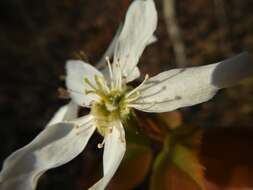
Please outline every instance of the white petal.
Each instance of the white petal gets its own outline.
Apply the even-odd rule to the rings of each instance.
[[[96,86],[95,78],[95,74],[96,75],[100,77],[104,77],[103,76],[96,68],[91,65],[79,60],[68,60],[66,66],[67,75],[66,78],[66,85],[70,93],[71,97],[78,105],[83,106],[87,106],[92,102],[90,101],[98,99],[97,95],[92,94],[85,95],[85,90],[92,90],[89,85],[87,85],[84,81],[85,76],[89,81],[90,81],[92,85]]]
[[[138,67],[135,67],[133,71],[132,70],[132,74],[131,72],[126,79],[126,82],[130,82],[140,77],[140,69],[139,71]]]
[[[113,55],[117,41],[118,41],[118,38],[122,30],[122,26],[124,25],[120,24],[116,32],[116,33],[111,42],[109,45],[109,46],[105,52],[102,57],[98,62],[96,65],[96,68],[100,70],[103,74],[104,75],[105,70],[107,73],[107,66],[106,57],[107,57],[111,58]],[[147,45],[153,44],[153,43],[157,42],[157,38],[154,34],[149,40],[147,43]]]
[[[157,25],[157,12],[153,0],[137,0],[132,3],[129,8],[126,16],[124,25],[115,48],[114,57],[114,63],[120,62],[122,68],[122,72],[127,78],[132,73],[135,68],[140,57],[145,47],[149,44],[152,39],[152,37]]]
[[[120,164],[123,157],[125,153],[126,147],[125,139],[125,135],[123,127],[120,121],[119,121],[113,126],[112,131],[112,133],[108,134],[105,138],[105,143],[103,159],[103,169],[104,177],[98,181],[95,185],[94,185],[88,190],[101,190],[105,189],[106,186],[115,173]]]
[[[111,54],[107,53],[109,54],[105,54],[103,57],[103,61],[102,58],[98,64],[99,68],[101,68],[101,72],[102,72],[104,76],[107,81],[111,81],[110,80],[109,70],[108,67],[104,67],[106,66],[105,60],[105,56],[108,55],[108,57],[111,57]],[[126,82],[130,82],[140,77],[140,72],[137,66],[135,67],[134,68],[133,72],[130,73],[126,79]],[[149,45],[156,42],[157,41],[157,37],[153,35],[148,42],[147,46],[148,45]],[[115,36],[112,43],[111,42],[109,49],[106,51],[110,52],[109,51],[110,48],[111,51],[112,45],[113,43],[115,47],[115,45],[116,41]]]
[[[48,126],[58,123],[58,122],[67,121],[77,118],[78,114],[78,105],[72,101],[66,105],[61,107],[55,114],[52,119],[48,122],[47,126]]]
[[[112,52],[113,51],[114,51],[116,41],[117,41],[119,34],[119,28],[117,32],[117,33],[110,45],[106,52],[105,53],[102,58],[97,65],[100,70],[101,68],[101,71],[103,75],[106,80],[106,81],[110,81],[110,78],[109,71],[108,67],[105,66],[107,65],[106,62],[105,58],[107,55],[110,59]],[[132,73],[129,74],[126,80],[126,82],[130,82],[140,77],[140,72],[138,68],[139,67],[135,67]],[[149,45],[156,42],[157,41],[157,37],[153,35],[149,40],[147,45]]]
[[[178,108],[194,105],[207,101],[213,97],[219,89],[233,85],[245,78],[253,74],[253,65],[251,57],[248,53],[242,53],[242,54],[218,63],[204,66],[181,69],[175,69],[161,73],[151,78],[140,88],[141,96],[131,104],[137,109],[148,112],[164,112],[174,110]]]
[[[152,44],[156,42],[157,42],[158,39],[157,38],[154,34],[149,40],[147,44],[148,45]]]
[[[101,69],[104,75],[103,70],[105,70],[107,66],[106,57],[107,57],[111,58],[113,55],[115,48],[115,46],[118,40],[118,38],[122,30],[122,24],[120,24],[120,26],[118,28],[116,33],[111,42],[109,46],[105,52],[102,57],[96,65],[96,68]]]
[[[64,164],[68,162],[74,158],[83,150],[87,143],[90,137],[93,133],[95,129],[93,122],[93,117],[89,115],[82,118],[82,122],[79,121],[80,128],[76,124],[66,123],[58,123],[46,128],[30,143],[24,147],[18,150],[9,156],[5,161],[3,165],[3,168],[0,174],[0,190],[32,190],[36,188],[37,180],[43,173],[49,169],[57,167]]]

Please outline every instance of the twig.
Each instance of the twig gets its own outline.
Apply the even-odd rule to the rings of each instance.
[[[174,0],[163,0],[164,16],[168,33],[171,39],[172,43],[176,58],[176,64],[181,67],[182,67],[186,66],[187,62],[187,60],[185,52],[185,47],[181,37],[180,30],[180,29],[177,22],[175,10],[175,4]]]

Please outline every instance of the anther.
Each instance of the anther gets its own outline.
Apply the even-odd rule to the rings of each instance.
[[[92,89],[96,90],[96,87],[92,84],[91,83],[87,77],[84,77],[84,83],[88,84]]]
[[[103,83],[101,79],[98,75],[95,75],[94,78],[98,87],[101,89],[103,88]]]
[[[105,143],[105,139],[101,142],[103,143],[100,143],[96,146],[100,149],[103,148]]]
[[[105,60],[109,63],[110,63],[110,59],[109,56],[105,56]]]
[[[103,91],[109,92],[109,87],[108,87],[106,82],[105,81],[103,77],[96,75],[95,74],[94,78],[96,82],[96,83],[100,90],[101,89]]]

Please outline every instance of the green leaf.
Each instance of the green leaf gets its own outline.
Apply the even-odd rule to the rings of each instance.
[[[150,187],[151,190],[176,190],[180,189],[195,190],[203,190],[205,189],[203,172],[203,168],[199,162],[198,155],[198,146],[196,146],[200,144],[200,139],[201,134],[199,130],[191,129],[180,129],[168,135],[164,143],[163,149],[158,155],[155,160],[152,173]]]
[[[203,170],[204,169],[199,162],[199,160],[196,153],[191,150],[188,148],[181,145],[176,145],[173,152],[171,156],[172,158],[171,160],[173,164],[181,170],[193,180],[198,184],[201,189],[205,189],[204,183]]]

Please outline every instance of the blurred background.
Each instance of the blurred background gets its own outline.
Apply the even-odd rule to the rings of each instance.
[[[131,0],[112,0],[108,1],[94,0],[65,0],[59,1],[45,0],[41,1],[27,0],[0,0],[0,119],[1,123],[0,132],[0,167],[5,158],[15,150],[30,142],[44,127],[57,109],[69,101],[59,98],[58,87],[64,87],[65,63],[67,59],[80,58],[84,59],[92,64],[96,64],[103,54],[124,18],[127,9]],[[139,118],[135,124],[137,132],[129,143],[129,151],[108,189],[173,189],[178,190],[203,189],[203,184],[209,189],[253,189],[253,155],[252,151],[253,141],[253,77],[234,87],[220,91],[211,101],[190,108],[159,115],[148,115],[136,113]],[[155,0],[159,18],[158,27],[155,34],[159,40],[146,49],[139,63],[140,68],[143,74],[148,73],[152,76],[162,71],[177,67],[204,65],[220,61],[245,50],[252,51],[253,43],[253,0]],[[59,168],[51,170],[40,178],[38,190],[77,190],[86,189],[101,176],[102,150],[97,150],[97,143],[101,141],[101,137],[96,133],[83,153],[71,162]],[[185,171],[186,166],[182,166],[182,161],[166,163],[166,171],[158,171],[154,163],[158,163],[157,158],[162,152],[164,148],[164,142],[171,136],[176,136],[176,143],[185,144],[184,140],[188,139],[195,146],[190,146],[188,156],[184,157],[187,164],[193,166]],[[168,135],[164,137],[156,121],[161,121],[167,128]],[[145,142],[136,142],[142,135]],[[167,156],[175,155],[178,159],[176,151]],[[168,184],[161,187],[157,184]],[[177,29],[171,31],[172,26]]]

